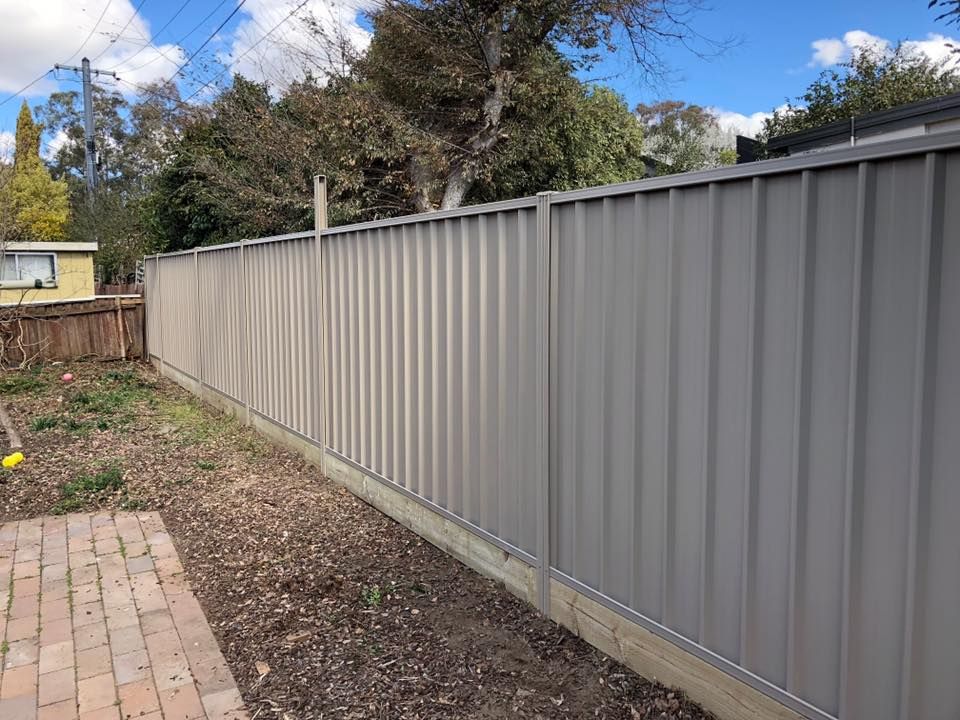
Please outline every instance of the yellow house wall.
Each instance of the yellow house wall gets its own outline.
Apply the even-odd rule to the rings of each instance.
[[[93,252],[57,252],[58,284],[56,288],[31,289],[25,292],[21,290],[0,290],[0,303],[43,302],[86,299],[94,296],[94,277]]]

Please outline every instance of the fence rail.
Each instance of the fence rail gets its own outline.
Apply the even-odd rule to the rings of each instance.
[[[954,518],[960,509],[960,333],[960,188],[960,134],[953,133],[874,146],[330,229],[293,234],[147,259],[147,336],[151,356],[274,422],[539,569],[539,605],[549,612],[551,577],[808,717],[881,720],[960,717],[960,530]]]

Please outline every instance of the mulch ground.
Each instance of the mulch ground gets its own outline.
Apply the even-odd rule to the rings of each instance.
[[[206,613],[252,715],[283,720],[318,718],[712,718],[680,693],[646,681],[540,615],[535,610],[324,478],[295,454],[274,447],[252,431],[206,407],[144,365],[75,363],[36,371],[0,373],[0,393],[23,437],[27,459],[13,470],[0,470],[0,521],[101,508],[158,510],[173,536],[188,577]],[[58,376],[69,369],[76,378],[65,385]]]

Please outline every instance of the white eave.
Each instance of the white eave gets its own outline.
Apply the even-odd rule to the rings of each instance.
[[[17,241],[8,243],[1,249],[11,252],[96,252],[98,248],[98,243],[94,242],[26,242]]]

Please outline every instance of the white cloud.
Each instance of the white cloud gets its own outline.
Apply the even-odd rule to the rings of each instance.
[[[755,112],[749,115],[714,107],[707,108],[716,118],[721,129],[726,132],[754,137],[762,130],[764,121],[772,117],[772,112]],[[787,109],[785,104],[776,109],[781,110]]]
[[[292,16],[284,20],[300,3],[295,0],[248,0],[241,11],[245,16],[232,35],[228,47],[218,58],[230,71],[261,82],[267,81],[276,89],[282,88],[291,82],[303,78],[308,71],[321,78],[343,68],[345,49],[362,50],[369,44],[371,35],[361,24],[361,15],[379,3],[375,0],[310,0]]]
[[[895,44],[889,40],[861,30],[852,30],[847,32],[840,38],[821,38],[811,42],[812,54],[807,67],[827,67],[848,60],[855,53],[866,51],[882,54],[891,53]],[[937,33],[929,33],[924,40],[904,40],[902,44],[907,52],[923,54],[937,63],[951,58],[951,49],[947,43],[956,45],[959,41]]]
[[[93,66],[103,69],[115,69],[125,80],[140,84],[168,77],[185,57],[183,49],[169,44],[157,45],[153,43],[149,25],[143,17],[135,13],[131,0],[90,0],[84,3],[74,0],[21,0],[0,3],[0,92],[15,92],[49,68],[54,60],[78,66],[82,57],[96,58]],[[58,87],[51,76],[30,88],[27,94],[34,98],[47,94]],[[79,48],[96,24],[96,30],[78,54],[71,58],[67,56]],[[63,78],[71,77],[69,73],[60,73]]]
[[[14,154],[15,144],[15,137],[14,133],[7,131],[0,131],[0,164],[12,162]]]
[[[47,141],[41,151],[41,155],[45,160],[50,161],[55,157],[57,153],[69,140],[67,133],[61,128],[52,138]]]

